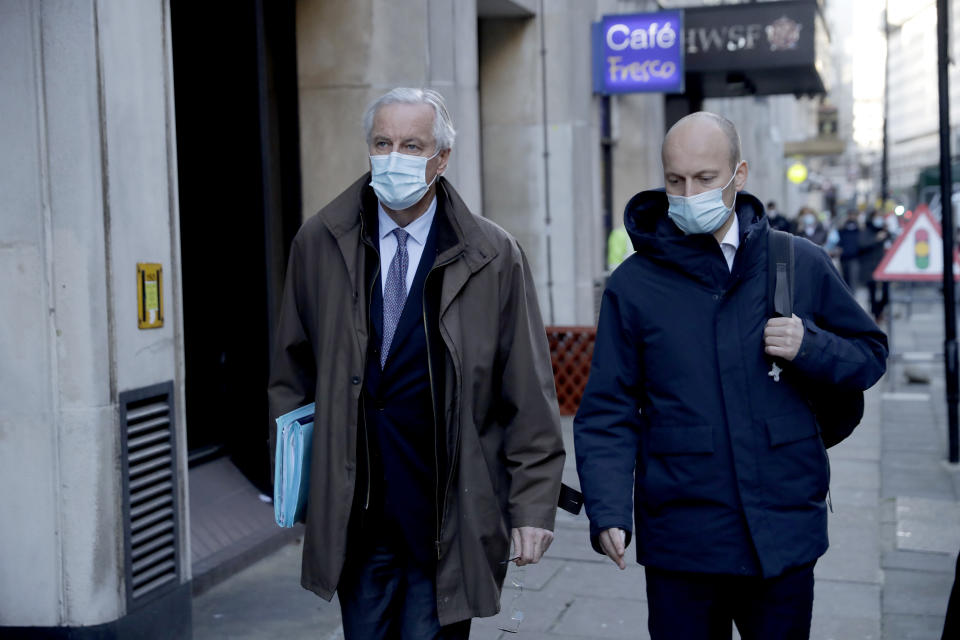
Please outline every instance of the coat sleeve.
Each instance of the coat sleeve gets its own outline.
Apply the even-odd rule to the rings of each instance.
[[[632,528],[634,476],[639,444],[640,423],[639,412],[641,353],[639,340],[632,332],[627,310],[615,288],[616,272],[603,296],[589,380],[574,422],[574,438],[578,473],[590,526],[591,543],[596,551],[601,552],[598,539],[600,532],[610,528],[620,528],[626,531],[628,545]]]
[[[810,268],[803,268],[798,249],[796,292],[798,298],[810,301],[804,306],[795,305],[804,324],[804,334],[798,354],[790,364],[810,379],[851,389],[866,390],[878,381],[885,371],[888,352],[887,337],[858,303],[830,261],[817,252]],[[808,260],[813,252],[804,251]]]
[[[276,331],[268,385],[269,417],[269,448],[271,460],[271,479],[276,449],[276,417],[314,401],[316,381],[316,365],[305,322],[305,311],[308,307],[304,283],[304,266],[299,242],[295,240],[292,246],[286,274],[283,296]]]
[[[511,263],[501,276],[500,338],[498,352],[498,370],[501,376],[499,405],[500,421],[504,426],[503,451],[510,480],[508,507],[511,527],[530,526],[553,530],[565,456],[555,385],[548,343],[536,296],[532,275],[524,255],[518,245],[511,243]]]

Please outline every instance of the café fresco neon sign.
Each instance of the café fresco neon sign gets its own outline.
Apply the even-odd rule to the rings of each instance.
[[[683,15],[681,11],[665,11],[653,13],[605,16],[602,21],[594,24],[594,92],[603,94],[642,92],[682,93],[684,89],[683,46]]]

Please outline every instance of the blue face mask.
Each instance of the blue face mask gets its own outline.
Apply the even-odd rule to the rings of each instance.
[[[671,195],[667,194],[669,204],[668,215],[678,228],[686,234],[710,234],[721,228],[731,212],[733,207],[727,207],[723,201],[722,193],[733,181],[740,163],[727,183],[724,187],[711,190],[692,196]]]
[[[436,179],[435,175],[429,184],[425,181],[426,163],[441,152],[437,152],[429,158],[393,152],[387,155],[371,155],[371,185],[382,204],[395,211],[407,209],[417,203],[424,195]]]

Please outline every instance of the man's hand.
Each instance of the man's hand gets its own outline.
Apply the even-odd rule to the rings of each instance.
[[[522,566],[529,564],[534,564],[538,562],[551,544],[553,539],[553,532],[548,530],[529,526],[524,526],[512,529],[513,554],[516,558],[516,566]]]
[[[626,567],[624,559],[625,549],[625,534],[624,530],[617,528],[611,528],[602,532],[599,537],[601,547],[608,557],[623,571]]]
[[[799,351],[804,335],[803,321],[794,313],[791,318],[781,317],[769,319],[764,330],[764,347],[765,353],[771,356],[779,357],[787,361],[792,361]]]

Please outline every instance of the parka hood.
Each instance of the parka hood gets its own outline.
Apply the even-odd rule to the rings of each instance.
[[[663,188],[639,193],[627,203],[624,214],[624,223],[637,254],[679,270],[712,286],[725,281],[730,274],[723,259],[719,244],[711,234],[686,235],[671,221],[667,213],[669,203]],[[769,225],[762,203],[749,192],[741,191],[736,194],[735,210],[739,223],[741,248],[738,252],[738,261],[734,266],[734,273],[741,270],[740,264],[754,264],[755,252],[763,250],[757,239],[766,238]],[[739,258],[740,254],[747,255],[752,259],[744,260]]]

